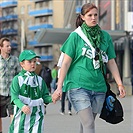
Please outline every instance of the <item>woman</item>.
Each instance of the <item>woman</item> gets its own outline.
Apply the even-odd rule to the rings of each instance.
[[[64,54],[64,57],[58,81],[58,85],[57,90],[54,92],[61,97],[62,93],[62,86],[64,81],[68,92],[68,97],[72,104],[80,119],[82,125],[83,131],[81,129],[80,133],[95,133],[95,126],[94,121],[97,114],[101,112],[107,89],[106,85],[102,71],[102,66],[106,68],[104,64],[106,63],[114,78],[118,86],[120,93],[121,98],[125,97],[125,92],[116,63],[114,59],[116,57],[111,37],[106,31],[101,30],[98,24],[98,11],[97,7],[93,4],[88,3],[82,6],[81,13],[77,18],[76,25],[79,28],[72,32],[61,48],[61,50]]]

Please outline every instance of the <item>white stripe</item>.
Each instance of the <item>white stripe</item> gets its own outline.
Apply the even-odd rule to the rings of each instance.
[[[19,133],[19,123],[20,123],[20,119],[21,119],[21,110],[19,109],[16,116],[14,116],[15,118],[14,118],[14,133]],[[16,106],[16,105],[15,105]],[[16,108],[16,107],[15,108]]]
[[[34,106],[39,106],[43,104],[43,99],[41,98],[35,100],[31,100],[31,98],[28,98],[24,96],[20,95],[19,94],[19,99],[25,104],[26,104],[31,107]]]
[[[18,81],[20,88],[23,84],[24,80],[22,76],[18,76]]]
[[[32,111],[33,108],[31,106],[30,111],[31,109],[31,113],[27,115],[26,116],[24,124],[24,133],[29,133],[30,125],[30,119]]]
[[[31,87],[35,87],[38,86],[39,83],[39,88],[41,88],[42,87],[42,78],[40,76],[37,76],[38,80],[37,79],[35,80],[35,84],[33,84],[33,75],[30,80],[29,80],[29,77],[28,77],[24,80],[24,78],[22,76],[18,76],[18,82],[19,82],[20,89],[22,87],[23,84],[26,84],[26,85],[31,85]],[[30,81],[28,82],[28,84],[27,83],[28,80]],[[38,83],[38,82],[40,82]],[[36,84],[36,85],[35,85]]]
[[[35,124],[33,128],[34,133],[37,133],[38,132],[39,120],[40,118],[39,113],[40,109],[41,108],[37,107],[36,117],[35,120]]]

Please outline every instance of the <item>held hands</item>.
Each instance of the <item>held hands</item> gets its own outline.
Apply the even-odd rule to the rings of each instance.
[[[22,111],[26,114],[30,114],[31,112],[29,106],[25,105],[22,107]]]
[[[56,103],[57,100],[61,99],[62,95],[62,89],[56,89],[52,95],[52,99],[53,103]]]

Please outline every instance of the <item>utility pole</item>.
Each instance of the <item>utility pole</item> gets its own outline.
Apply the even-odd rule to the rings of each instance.
[[[25,36],[25,25],[23,19],[21,19],[21,53],[23,51],[26,43]]]

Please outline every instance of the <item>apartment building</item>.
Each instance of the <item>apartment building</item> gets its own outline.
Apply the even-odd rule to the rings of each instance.
[[[81,7],[84,3],[88,2],[92,2],[96,4],[99,8],[99,23],[102,29],[109,30],[113,30],[122,31],[124,32],[118,32],[114,31],[113,33],[115,37],[112,35],[117,56],[117,60],[121,75],[125,77],[129,81],[132,73],[133,76],[133,71],[130,73],[131,66],[131,62],[133,65],[133,58],[130,57],[133,56],[133,40],[132,36],[133,32],[133,0],[74,0],[0,0],[0,5],[1,11],[0,16],[1,32],[1,36],[5,36],[9,37],[12,41],[12,45],[15,55],[24,49],[34,49],[36,53],[41,56],[41,61],[51,68],[58,60],[60,53],[60,47],[63,42],[59,43],[50,43],[50,39],[51,40],[56,37],[56,40],[60,41],[61,34],[54,32],[58,29],[62,29],[61,33],[67,32],[67,30],[74,30],[75,26],[76,15],[80,13]],[[51,30],[51,32],[46,39],[41,39],[47,36],[45,29]],[[118,34],[123,36],[123,34],[127,37],[117,37]]]

